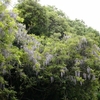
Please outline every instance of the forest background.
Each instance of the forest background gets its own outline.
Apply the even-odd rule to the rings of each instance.
[[[100,100],[100,84],[99,86],[100,80],[100,33],[96,30],[92,28],[87,26],[84,21],[78,20],[79,19],[72,20],[68,17],[66,17],[64,13],[60,10],[53,6],[43,6],[36,0],[19,0],[19,2],[12,10],[8,10],[7,8],[10,2],[7,0],[1,0],[0,3],[0,100],[81,100],[96,100]]]

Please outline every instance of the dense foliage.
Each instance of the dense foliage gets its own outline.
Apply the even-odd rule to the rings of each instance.
[[[26,26],[26,28],[29,34],[33,33],[39,35],[40,35],[47,32],[47,25],[46,27],[47,23],[47,18],[45,9],[38,3],[36,2],[38,1],[30,0],[20,0],[20,2],[18,6],[18,9],[19,7],[21,14],[20,12],[20,16],[24,18],[24,21],[23,22]]]
[[[8,2],[0,1],[0,100],[81,100],[100,100],[100,93],[99,89],[100,75],[100,33],[92,28],[86,26],[84,22],[77,19],[75,20],[71,20],[67,17],[66,17],[64,13],[56,8],[51,6],[41,6],[38,1],[32,0],[20,0],[17,6],[11,12],[6,9]]]

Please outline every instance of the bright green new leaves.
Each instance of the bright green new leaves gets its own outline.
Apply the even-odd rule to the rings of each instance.
[[[99,85],[100,69],[100,47],[99,49],[100,43],[100,37],[99,32],[91,28],[86,26],[83,21],[77,20],[73,21],[65,17],[64,13],[56,8],[51,6],[44,7],[39,4],[36,0],[20,0],[20,4],[16,7],[21,10],[13,9],[14,13],[11,11],[7,11],[4,5],[0,1],[0,100],[24,100],[28,99],[33,100],[78,100],[93,100],[97,100],[97,94]],[[24,26],[18,22],[24,23],[26,26],[27,32]],[[18,17],[18,12],[22,18]],[[99,97],[99,92],[98,95]]]
[[[7,10],[5,5],[6,1],[2,2],[4,3],[0,2],[0,8],[3,8],[1,9],[0,10],[0,99],[2,100],[6,100],[10,99],[13,100],[17,100],[15,94],[16,96],[16,93],[14,89],[14,85],[13,87],[14,81],[12,80],[16,79],[14,75],[16,75],[18,77],[20,73],[22,73],[21,67],[20,70],[19,67],[21,66],[20,57],[22,54],[22,53],[18,48],[13,46],[14,38],[15,40],[15,35],[17,31],[17,25],[16,18],[16,14],[12,12]]]

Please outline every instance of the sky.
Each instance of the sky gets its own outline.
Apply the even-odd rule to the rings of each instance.
[[[100,12],[99,14],[100,10],[100,0],[40,0],[40,3],[43,5],[53,5],[57,8],[63,11],[69,18],[73,20],[76,19],[76,18],[84,21],[86,25],[90,26],[95,29],[99,31],[100,33]],[[15,3],[16,3],[17,0],[11,0],[13,5]]]

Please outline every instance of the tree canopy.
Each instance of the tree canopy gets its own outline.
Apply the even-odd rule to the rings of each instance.
[[[92,28],[87,26],[84,22],[77,19],[76,20],[72,20],[65,16],[65,14],[60,10],[53,6],[43,6],[39,4],[37,0],[19,0],[19,2],[14,9],[10,11],[6,9],[6,0],[4,1],[0,1],[0,100],[81,100],[96,100],[100,100],[100,84],[99,86],[100,80],[100,33]]]

